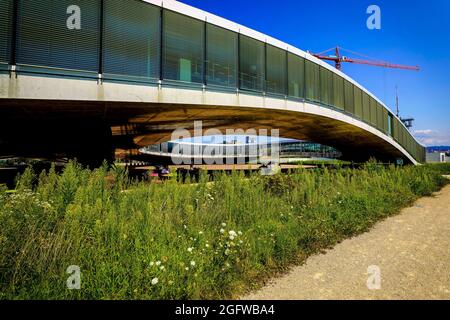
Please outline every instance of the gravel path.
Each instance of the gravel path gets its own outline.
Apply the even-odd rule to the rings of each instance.
[[[324,254],[310,257],[303,266],[294,267],[287,275],[271,281],[262,290],[241,298],[245,300],[278,299],[294,300],[313,299],[440,299],[450,300],[450,186],[447,186],[432,197],[419,199],[412,207],[405,209],[397,216],[391,217],[379,223],[369,232],[342,242]],[[370,275],[372,285],[377,286],[377,268],[368,270],[368,266],[378,266],[380,273],[380,288],[369,290],[367,283]]]

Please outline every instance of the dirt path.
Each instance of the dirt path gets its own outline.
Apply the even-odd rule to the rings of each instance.
[[[413,207],[402,210],[401,214],[378,223],[370,232],[345,241],[323,254],[310,257],[303,266],[295,267],[286,275],[272,281],[261,290],[241,299],[285,299],[290,300],[315,299],[450,299],[450,185],[432,197],[419,199]],[[371,284],[376,286],[377,273],[374,269],[368,271],[368,266],[377,266],[380,272],[381,288],[369,291],[367,281],[371,274]]]

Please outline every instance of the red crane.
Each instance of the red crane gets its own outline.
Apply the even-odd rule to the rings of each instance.
[[[405,65],[393,64],[384,61],[370,60],[366,60],[348,57],[340,55],[340,51],[346,51],[352,53],[352,54],[361,56],[366,58],[370,58],[343,48],[337,46],[337,47],[329,49],[323,52],[316,54],[311,54],[321,60],[334,61],[336,69],[341,70],[342,68],[342,63],[346,63],[363,64],[368,65],[388,68],[392,68],[416,71],[420,70],[420,66],[409,66]],[[328,52],[333,50],[335,51],[335,55],[324,55]]]

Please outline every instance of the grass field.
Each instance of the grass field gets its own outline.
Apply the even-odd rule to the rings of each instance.
[[[256,174],[246,179],[239,173],[215,176],[214,183],[209,183],[206,175],[202,176],[198,184],[182,184],[173,180],[163,184],[130,182],[125,171],[118,169],[109,170],[105,167],[94,171],[87,170],[71,162],[61,175],[52,170],[36,175],[30,168],[19,178],[15,193],[0,190],[0,299],[213,299],[232,298],[261,284],[263,280],[293,263],[301,262],[310,255],[333,245],[344,239],[366,231],[379,220],[396,213],[419,197],[429,195],[443,186],[447,181],[441,175],[450,173],[450,166],[391,167],[387,168],[373,163],[367,164],[364,169],[337,169],[299,170],[289,175],[263,177]],[[81,290],[69,290],[66,285],[68,266],[79,266],[81,273]]]

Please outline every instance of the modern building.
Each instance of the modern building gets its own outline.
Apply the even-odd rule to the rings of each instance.
[[[364,161],[372,157],[393,162],[399,159],[415,164],[425,161],[425,149],[411,134],[401,121],[376,97],[354,80],[328,64],[293,46],[238,24],[173,0],[32,0],[1,0],[0,6],[0,153],[24,156],[62,156],[75,157],[88,163],[97,164],[103,160],[135,154],[143,147],[171,140],[171,132],[180,127],[192,132],[194,121],[202,121],[205,129],[213,128],[223,130],[230,128],[255,129],[279,129],[281,137],[312,141],[339,149],[345,159]]]
[[[426,155],[426,162],[429,163],[450,163],[450,155],[449,153],[441,152],[427,152]]]

